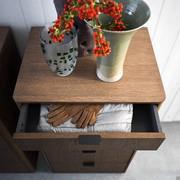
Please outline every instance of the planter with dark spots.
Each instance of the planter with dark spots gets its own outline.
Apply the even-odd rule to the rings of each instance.
[[[41,48],[45,59],[51,71],[55,73],[60,76],[66,76],[70,75],[73,71],[76,65],[76,64],[78,53],[77,48],[78,50],[77,34],[77,30],[74,28],[71,32],[71,33],[66,34],[64,39],[63,42],[59,43],[53,43],[50,37],[49,36],[48,30],[48,26],[45,26],[42,31],[40,37]]]

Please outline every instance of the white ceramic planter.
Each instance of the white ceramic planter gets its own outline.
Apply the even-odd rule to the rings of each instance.
[[[42,31],[40,36],[40,40],[42,51],[44,55],[46,61],[51,71],[55,73],[60,76],[66,76],[70,75],[73,71],[76,65],[77,58],[78,54],[78,47],[77,36],[77,32],[75,28],[68,34],[66,34],[63,42],[59,43],[53,43],[50,37],[49,36],[48,27],[50,26],[45,26]]]

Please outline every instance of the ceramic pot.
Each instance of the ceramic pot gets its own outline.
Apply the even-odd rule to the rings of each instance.
[[[77,33],[76,29],[74,28],[70,33],[66,34],[64,39],[63,42],[59,43],[53,43],[50,37],[49,36],[49,31],[48,33],[49,25],[45,26],[41,32],[40,39],[41,46],[43,54],[48,65],[51,71],[55,73],[60,76],[66,76],[70,75],[73,71],[76,65],[77,58],[78,54],[78,50]]]
[[[126,25],[126,29],[123,31],[112,31],[103,29],[104,35],[106,38],[110,43],[111,47],[111,54],[105,57],[98,57],[97,60],[97,68],[96,72],[99,79],[106,82],[114,82],[120,80],[123,76],[123,67],[127,52],[129,46],[132,38],[136,31],[142,27],[148,20],[150,17],[150,9],[146,3],[144,1],[140,0],[117,0],[115,1],[123,3],[124,7],[123,14],[123,21]],[[99,20],[103,25],[108,24],[112,21],[112,18],[104,14],[99,15]],[[87,23],[91,26],[91,21]]]

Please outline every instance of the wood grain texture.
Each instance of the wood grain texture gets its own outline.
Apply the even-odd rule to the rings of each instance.
[[[17,77],[17,76],[21,61],[14,42],[10,29],[5,27],[3,29],[1,26],[0,31],[0,172],[25,172],[34,171],[33,166],[26,156],[24,152],[16,145],[12,137],[12,135],[15,131],[19,115],[19,111],[12,97],[13,92]]]
[[[0,118],[0,140],[1,138],[0,145],[0,160],[3,160],[1,161],[0,162],[0,172],[33,172],[34,170],[34,166],[33,166],[31,161],[29,160],[25,154],[20,148],[14,141],[12,138],[12,137],[7,128],[5,127]]]
[[[12,134],[15,130],[18,119],[19,111],[12,97],[17,77],[21,62],[21,60],[18,53],[17,52],[16,46],[15,46],[11,31],[9,28],[5,27],[0,27],[0,117],[10,133]]]
[[[83,145],[97,145],[101,143],[101,141],[108,140],[111,142],[115,141],[121,143],[127,141],[132,141],[136,142],[136,140],[140,140],[149,142],[154,140],[154,142],[159,141],[159,142],[163,141],[165,137],[161,130],[159,123],[159,117],[158,119],[157,109],[152,105],[146,104],[148,105],[142,104],[143,105],[138,104],[134,105],[133,109],[133,113],[132,126],[131,128],[132,132],[74,132],[61,132],[57,133],[51,132],[37,132],[37,124],[39,123],[40,109],[40,105],[36,104],[37,105],[32,104],[28,106],[23,104],[19,118],[18,129],[14,135],[14,139],[15,139],[21,143],[24,142],[27,146],[27,148],[33,148],[43,147],[42,143],[43,144],[52,143],[58,141],[58,142],[65,141],[70,143],[74,141],[74,145],[78,144]],[[152,148],[158,147],[159,143],[158,142],[156,146],[152,145],[151,149]],[[19,128],[23,125],[23,129]],[[150,142],[148,146],[150,146]],[[27,145],[26,143],[27,140]]]
[[[37,121],[39,121],[39,116],[37,113],[40,107],[36,104],[37,105],[29,105],[28,112],[27,116],[21,116],[26,120],[23,121],[18,121],[25,125],[23,126],[28,126],[28,132],[26,127],[24,130],[19,129],[14,135],[14,139],[21,149],[27,151],[39,151],[44,153],[45,159],[47,159],[51,168],[55,172],[124,172],[128,166],[136,150],[157,150],[158,148],[165,138],[165,134],[161,132],[161,128],[159,126],[159,119],[156,113],[158,108],[152,108],[155,106],[149,105],[135,105],[134,107],[132,128],[133,132],[74,132],[61,132],[57,133],[51,132],[37,132],[36,128],[29,129],[29,127],[35,127],[30,124],[36,124]],[[83,165],[84,162],[93,166],[88,167]],[[86,152],[93,152],[93,154],[90,154]],[[25,123],[25,121],[32,122],[30,123]],[[122,169],[120,165],[124,165]],[[81,141],[83,136],[83,142]],[[83,153],[84,150],[86,153]]]
[[[12,96],[16,82],[17,77],[21,63],[21,60],[19,55],[17,51],[16,45],[15,45],[13,37],[10,29],[5,27],[1,27],[0,30],[0,93],[4,95],[3,96]]]
[[[15,133],[14,138],[16,142],[22,149],[28,151],[26,150],[33,151],[31,150],[38,151],[42,151],[45,147],[45,149],[52,145],[50,144],[55,144],[57,145],[58,143],[63,144],[63,142],[68,143],[69,143],[70,146],[75,148],[74,145],[79,145],[78,143],[79,135],[85,135],[83,136],[93,135],[97,135],[101,137],[101,146],[105,145],[111,147],[113,143],[119,147],[124,148],[122,147],[127,147],[134,150],[157,150],[158,148],[164,140],[165,138],[165,134],[163,133],[148,133],[150,132],[144,133],[123,133],[119,132],[113,133],[114,132],[94,133],[52,133],[48,132],[50,133]],[[89,145],[83,145],[85,146],[83,147],[87,146]]]
[[[6,27],[0,27],[0,51],[2,48],[8,33],[8,28]]]
[[[125,172],[125,171],[129,164],[135,151],[138,150],[157,150],[160,145],[164,139],[164,133],[114,133],[108,132],[110,133],[17,133],[14,137],[17,144],[24,150],[31,150],[43,152],[51,167],[52,171],[59,172]],[[79,134],[81,135],[84,134],[84,136],[97,134],[102,137],[100,145],[82,145],[78,143]],[[83,162],[94,162],[94,166],[88,168],[83,166]],[[85,150],[90,151],[96,151],[92,154],[84,154],[81,152]],[[123,164],[124,169],[117,165]]]
[[[28,43],[19,75],[14,94],[15,101],[23,103],[52,102],[73,102],[77,103],[81,102],[88,103],[88,102],[95,103],[95,102],[102,103],[108,102],[115,103],[160,103],[165,99],[165,95],[159,72],[153,51],[149,35],[146,28],[139,30],[134,37],[130,46],[124,68],[124,74],[123,79],[115,83],[105,83],[97,79],[95,71],[96,69],[95,57],[92,56],[79,59],[75,70],[72,75],[65,77],[59,77],[51,72],[50,71],[44,59],[40,48],[39,39],[41,28],[35,27],[31,31]]]
[[[50,148],[46,149],[45,153],[50,163],[51,167],[54,172],[124,172],[127,165],[128,160],[129,161],[133,151],[125,151],[121,150],[117,145],[116,147],[113,151],[109,147],[103,146],[101,148],[97,147],[79,147],[78,149],[72,150],[72,147],[66,147],[66,151],[65,152],[62,148],[62,144],[59,144],[55,146],[55,144]],[[87,154],[85,154],[81,152],[85,149],[91,149],[95,151],[96,152],[92,154],[85,153]],[[105,148],[109,148],[110,149],[105,150],[103,149]],[[57,154],[59,154],[59,158],[57,158]]]
[[[22,162],[21,164],[21,161],[19,157],[18,158],[17,154],[12,151],[12,147],[10,147],[8,143],[0,136],[0,170],[1,174],[3,172],[18,172],[27,171],[26,168]]]

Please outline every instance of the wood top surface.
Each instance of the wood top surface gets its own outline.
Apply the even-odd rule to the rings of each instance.
[[[124,67],[124,76],[120,81],[113,83],[106,83],[99,80],[96,76],[96,64],[95,57],[91,56],[78,59],[78,62],[74,72],[70,76],[64,77],[60,77],[50,71],[41,51],[39,38],[41,29],[40,27],[34,27],[31,31],[29,39],[25,53],[14,93],[14,98],[16,102],[25,103],[33,103],[68,102],[81,103],[79,102],[88,103],[156,103],[160,103],[165,99],[165,95],[162,83],[154,54],[149,35],[148,30],[145,28],[138,31],[133,38],[126,59]]]

